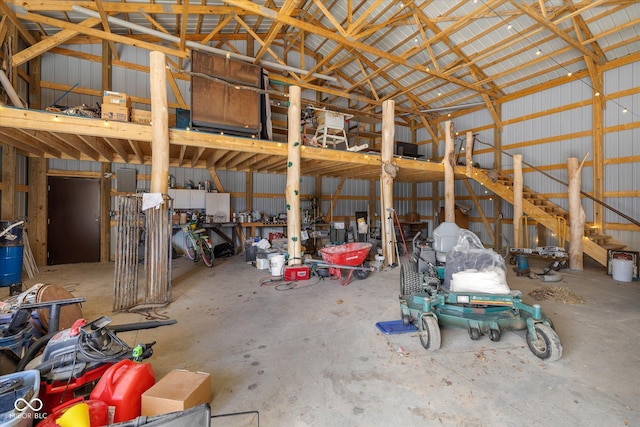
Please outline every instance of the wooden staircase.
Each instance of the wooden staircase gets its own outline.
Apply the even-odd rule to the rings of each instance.
[[[568,225],[569,221],[569,213],[559,206],[553,203],[524,185],[523,190],[523,213],[531,217],[554,233],[559,233],[557,216],[563,217]],[[609,236],[599,233],[597,228],[587,224],[585,228],[584,253],[588,255],[603,266],[607,266],[608,249],[617,250],[623,249],[627,246]],[[494,170],[490,171],[473,168],[472,178],[503,199],[512,204],[514,203],[513,182],[512,178]],[[567,242],[570,237],[567,232]]]

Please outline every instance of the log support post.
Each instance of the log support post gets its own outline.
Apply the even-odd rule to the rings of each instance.
[[[287,215],[287,228],[289,260],[289,264],[302,264],[301,245],[300,191],[301,147],[301,133],[300,129],[301,117],[301,88],[297,86],[290,86],[289,91],[288,126],[288,146],[287,175],[285,192]]]

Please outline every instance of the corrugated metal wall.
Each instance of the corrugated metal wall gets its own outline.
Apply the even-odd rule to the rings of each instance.
[[[604,115],[604,127],[606,131],[604,142],[604,155],[605,159],[604,178],[605,202],[635,219],[640,220],[640,144],[640,128],[636,125],[640,120],[640,95],[636,89],[635,93],[613,99],[608,98]],[[604,77],[604,88],[605,94],[614,95],[624,91],[632,91],[640,86],[640,61],[605,72]],[[636,250],[640,249],[640,232],[631,233],[623,230],[624,226],[630,222],[610,211],[605,211],[605,222],[610,223],[620,224],[620,229],[616,230],[608,229],[606,233],[627,244]],[[625,107],[628,112],[623,112]],[[624,194],[615,194],[619,192]]]
[[[48,82],[71,87],[77,83],[79,87],[102,91],[101,76],[102,72],[100,60],[102,50],[100,44],[84,44],[82,45],[67,45],[65,48],[98,58],[98,62],[49,53],[45,53],[42,58],[42,74]],[[112,90],[118,92],[124,92],[131,96],[143,98],[150,98],[150,81],[148,72],[126,70],[125,68],[113,65],[112,70]],[[65,91],[50,89],[43,87],[41,100],[43,108],[51,105],[60,97],[64,95],[56,104],[64,106],[78,106],[84,104],[95,107],[97,103],[102,103],[102,97],[70,92],[64,96]],[[150,60],[148,51],[125,45],[118,45],[118,51],[121,61],[148,67]],[[175,79],[180,92],[186,103],[190,105],[190,81],[181,79]],[[167,91],[167,103],[176,103],[176,97],[171,89]],[[151,106],[134,102],[132,107],[149,110]],[[175,62],[177,58],[167,57]]]

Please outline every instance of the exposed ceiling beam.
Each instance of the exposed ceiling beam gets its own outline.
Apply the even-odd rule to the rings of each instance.
[[[0,0],[0,12],[10,20],[16,28],[22,37],[29,45],[33,45],[37,42],[35,38],[26,29],[20,21],[18,16],[9,7],[4,0]]]
[[[11,59],[12,66],[17,67],[30,60],[40,55],[41,55],[55,47],[60,45],[79,34],[77,30],[64,29],[51,36],[47,37],[25,49],[22,50],[13,55]],[[100,19],[94,18],[89,18],[78,24],[90,28],[96,26],[101,22]]]
[[[248,12],[269,18],[275,21],[279,21],[291,26],[326,38],[358,50],[372,54],[392,62],[412,68],[422,73],[429,74],[475,91],[485,93],[491,96],[498,96],[495,92],[477,85],[449,76],[438,73],[434,70],[426,72],[425,67],[410,63],[405,59],[397,55],[390,54],[382,50],[364,43],[348,39],[341,35],[303,21],[279,14],[277,11],[260,6],[247,0],[224,0],[225,2],[236,6]]]
[[[517,0],[510,0],[511,4],[548,30],[564,41],[572,47],[580,52],[582,55],[590,57],[593,61],[600,65],[604,64],[605,58],[599,56],[594,52],[584,46],[575,39],[568,35],[565,31],[561,29],[555,24],[537,13],[536,11],[524,4],[520,4]]]
[[[100,14],[100,20],[103,26],[103,30],[110,33],[111,32],[106,16],[107,16],[104,10],[102,0],[95,0],[95,4]],[[119,57],[115,45],[114,41],[108,41],[110,48],[110,50],[113,55],[113,59],[119,59]]]
[[[132,39],[128,37],[90,28],[83,25],[75,24],[28,12],[24,14],[16,14],[19,18],[45,24],[64,29],[74,30],[79,33],[86,34],[101,38],[136,47],[143,48],[150,51],[158,51],[169,55],[186,58],[189,56],[188,52],[167,48],[161,45]]]

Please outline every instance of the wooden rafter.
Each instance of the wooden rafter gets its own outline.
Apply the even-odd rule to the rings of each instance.
[[[184,2],[182,7],[181,20],[180,22],[179,49],[181,52],[186,50],[186,43],[187,25],[189,13],[188,11],[189,7],[189,0],[183,0]],[[182,56],[179,60],[179,69],[182,69],[183,60]]]
[[[13,66],[17,67],[30,60],[50,50],[55,47],[60,45],[79,34],[79,32],[74,30],[66,29],[51,36],[47,37],[25,49],[13,55],[11,61]],[[94,27],[100,23],[100,19],[94,18],[89,18],[79,24],[86,27]]]
[[[397,55],[393,55],[373,46],[360,42],[348,39],[340,35],[319,27],[297,19],[281,15],[271,10],[268,11],[247,0],[225,0],[226,2],[234,5],[251,13],[267,17],[272,19],[281,21],[293,27],[299,28],[307,32],[315,34],[345,45],[350,45],[355,49],[375,55],[383,59],[403,65],[414,69],[417,71],[432,75],[475,91],[495,96],[496,94],[489,90],[481,86],[470,84],[460,79],[432,71],[427,72],[424,68],[410,63],[405,59]]]
[[[16,28],[21,36],[29,45],[33,45],[37,42],[35,38],[28,32],[18,18],[19,18],[8,6],[4,0],[0,0],[0,12],[10,20]]]
[[[143,10],[138,8],[138,12],[146,19],[150,22],[153,28],[157,30],[166,34],[170,34],[171,33],[167,30],[150,15]]]
[[[263,47],[267,50],[280,65],[287,66],[286,62],[280,58],[278,54],[273,51],[241,18],[240,16],[235,16],[234,18],[238,23],[241,26]],[[295,78],[299,80],[300,78],[298,75],[290,71],[289,74]]]
[[[132,46],[140,47],[152,51],[157,51],[182,58],[189,57],[187,52],[167,48],[157,44],[134,40],[128,37],[90,28],[82,25],[75,24],[44,16],[28,12],[25,14],[16,14],[19,18],[49,25],[60,28],[74,30],[80,33],[94,36]]]
[[[104,10],[102,0],[95,0],[95,4],[97,8],[100,15],[100,21],[103,27],[103,30],[111,34],[111,32],[107,18],[107,15]],[[109,42],[110,50],[113,56],[113,59],[119,59],[119,57],[114,42],[110,40]]]
[[[511,4],[531,18],[539,24],[547,29],[564,41],[570,46],[579,51],[583,55],[591,58],[595,62],[600,65],[604,62],[604,58],[599,56],[593,51],[588,49],[575,39],[570,36],[563,30],[553,23],[541,16],[531,8],[523,4],[518,3],[516,0],[510,0]],[[599,3],[597,1],[593,3]]]

